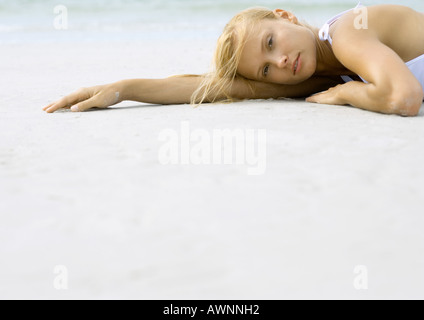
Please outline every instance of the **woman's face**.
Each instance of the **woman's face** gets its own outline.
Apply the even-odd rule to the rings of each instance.
[[[306,80],[312,76],[316,69],[316,47],[314,34],[309,28],[297,25],[297,18],[287,11],[276,9],[273,14],[278,15],[278,19],[267,19],[263,20],[251,28],[247,36],[247,41],[243,50],[237,72],[246,78],[253,80],[272,83],[292,85],[300,83]]]

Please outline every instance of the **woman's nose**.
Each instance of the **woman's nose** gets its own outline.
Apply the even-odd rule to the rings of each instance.
[[[286,67],[286,66],[288,62],[288,56],[284,55],[280,55],[282,56],[277,56],[275,60],[275,63],[278,68],[282,68]]]

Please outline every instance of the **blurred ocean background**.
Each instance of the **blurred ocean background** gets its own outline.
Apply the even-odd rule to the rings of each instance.
[[[263,6],[271,8],[283,8],[293,12],[303,20],[313,25],[319,26],[334,14],[355,6],[358,1],[348,0],[299,0],[295,1],[275,0],[231,0],[115,0],[0,0],[0,44],[25,43],[62,43],[140,41],[164,41],[168,39],[176,40],[180,39],[185,41],[193,39],[213,40],[217,38],[225,25],[233,15],[246,8],[253,6]],[[385,3],[404,4],[424,13],[424,0],[396,1],[371,1],[361,1],[365,5],[371,5]],[[57,17],[64,12],[59,8],[66,8],[67,18],[67,29],[58,29],[54,23],[64,22]]]

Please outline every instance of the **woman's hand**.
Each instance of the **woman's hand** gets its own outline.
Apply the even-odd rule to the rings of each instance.
[[[306,99],[307,102],[323,104],[336,105],[345,105],[346,103],[342,97],[341,93],[344,88],[345,84],[341,84],[331,88],[329,90],[318,93],[311,96]]]
[[[87,110],[91,108],[104,108],[118,103],[122,101],[122,87],[117,83],[84,88],[82,88],[44,107],[43,110],[50,113],[62,108],[70,108],[71,111],[78,112]]]

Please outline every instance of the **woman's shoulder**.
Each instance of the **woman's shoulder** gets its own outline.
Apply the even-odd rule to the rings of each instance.
[[[345,33],[366,30],[375,32],[379,35],[388,34],[393,35],[391,31],[399,31],[400,28],[407,29],[415,28],[421,19],[424,23],[424,14],[420,13],[409,7],[401,5],[393,5],[388,4],[384,5],[379,5],[359,7],[352,10],[343,15],[330,29],[330,33],[336,33],[336,31],[341,30]]]
[[[411,8],[400,5],[376,5],[374,6],[358,8],[347,13],[340,18],[330,29],[330,34],[332,37],[334,46],[345,46],[349,47],[354,46],[359,46],[374,41],[382,43],[395,51],[405,62],[415,57],[423,52],[424,48],[424,14],[418,12]]]

